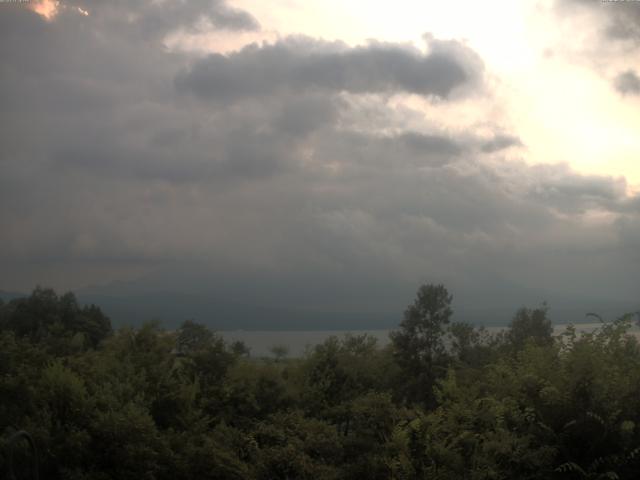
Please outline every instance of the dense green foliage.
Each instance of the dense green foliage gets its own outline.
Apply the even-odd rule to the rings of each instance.
[[[301,358],[289,358],[282,345],[273,349],[273,358],[252,358],[242,343],[229,344],[202,325],[187,320],[178,331],[166,331],[155,323],[112,331],[108,320],[97,307],[80,307],[72,294],[57,296],[52,290],[36,289],[30,297],[0,305],[0,479],[7,475],[8,437],[19,428],[31,432],[40,450],[42,479],[265,479],[640,479],[640,349],[628,317],[605,323],[594,332],[579,334],[570,325],[561,336],[553,337],[546,307],[519,310],[508,329],[495,335],[463,323],[451,323],[451,297],[443,286],[422,286],[388,346],[381,348],[371,336],[331,337]]]

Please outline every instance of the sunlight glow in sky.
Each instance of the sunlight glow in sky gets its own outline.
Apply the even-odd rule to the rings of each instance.
[[[389,41],[409,42],[420,48],[424,47],[423,35],[428,31],[439,38],[463,39],[480,54],[497,85],[497,93],[505,103],[503,122],[512,125],[527,147],[523,160],[531,163],[550,162],[567,162],[579,171],[626,177],[632,187],[640,184],[640,100],[623,97],[611,88],[609,78],[600,76],[565,53],[569,44],[574,48],[589,40],[587,33],[596,29],[566,26],[549,1],[490,0],[479,2],[404,0],[394,2],[392,8],[388,2],[357,0],[346,2],[335,0],[278,0],[267,2],[240,0],[234,4],[253,12],[262,24],[266,39],[272,39],[274,30],[282,35],[300,33],[332,40],[338,39],[354,45],[362,43],[371,38]],[[221,42],[219,38],[209,44],[210,49],[218,50]],[[589,22],[593,18],[576,18],[581,22]]]
[[[54,0],[37,0],[30,3],[30,8],[34,11],[41,15],[48,20],[53,19],[56,15],[58,11],[59,6],[59,2]]]

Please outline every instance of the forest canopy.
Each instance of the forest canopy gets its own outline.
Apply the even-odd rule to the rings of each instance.
[[[0,478],[27,478],[34,460],[24,443],[11,440],[17,431],[29,432],[38,450],[40,478],[55,479],[320,479],[637,479],[640,473],[640,345],[632,333],[633,315],[605,321],[593,332],[579,332],[571,324],[555,337],[547,306],[519,309],[506,329],[495,334],[474,325],[452,321],[452,297],[443,285],[422,285],[384,348],[371,335],[332,336],[299,358],[289,358],[285,346],[275,345],[271,357],[255,358],[242,342],[229,343],[202,324],[189,320],[172,332],[153,322],[114,330],[99,306],[81,306],[71,292],[60,296],[50,289],[36,288],[30,296],[0,304]]]

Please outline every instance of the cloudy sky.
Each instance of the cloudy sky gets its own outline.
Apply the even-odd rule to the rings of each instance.
[[[422,282],[443,282],[458,297],[484,305],[516,305],[560,298],[637,302],[640,286],[640,2],[603,2],[599,0],[528,1],[334,0],[62,0],[0,5],[0,224],[0,289],[28,291],[38,283],[64,290],[155,289],[159,291],[213,291],[257,303],[310,308],[399,311]]]

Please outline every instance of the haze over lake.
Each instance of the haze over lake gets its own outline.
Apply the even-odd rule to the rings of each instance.
[[[243,341],[250,349],[250,355],[256,357],[273,356],[271,349],[275,346],[283,346],[287,348],[289,357],[298,357],[303,355],[306,351],[323,342],[329,337],[334,336],[341,338],[347,334],[356,336],[365,334],[376,338],[379,346],[387,346],[390,340],[389,336],[390,330],[355,330],[351,331],[339,330],[327,330],[323,331],[218,331],[226,341]],[[590,332],[603,325],[599,323],[576,323],[575,327],[577,332]],[[554,335],[559,335],[565,332],[567,325],[554,325]],[[487,327],[487,331],[493,333],[504,329],[504,327]],[[630,331],[638,337],[640,333],[640,328],[636,326]]]

